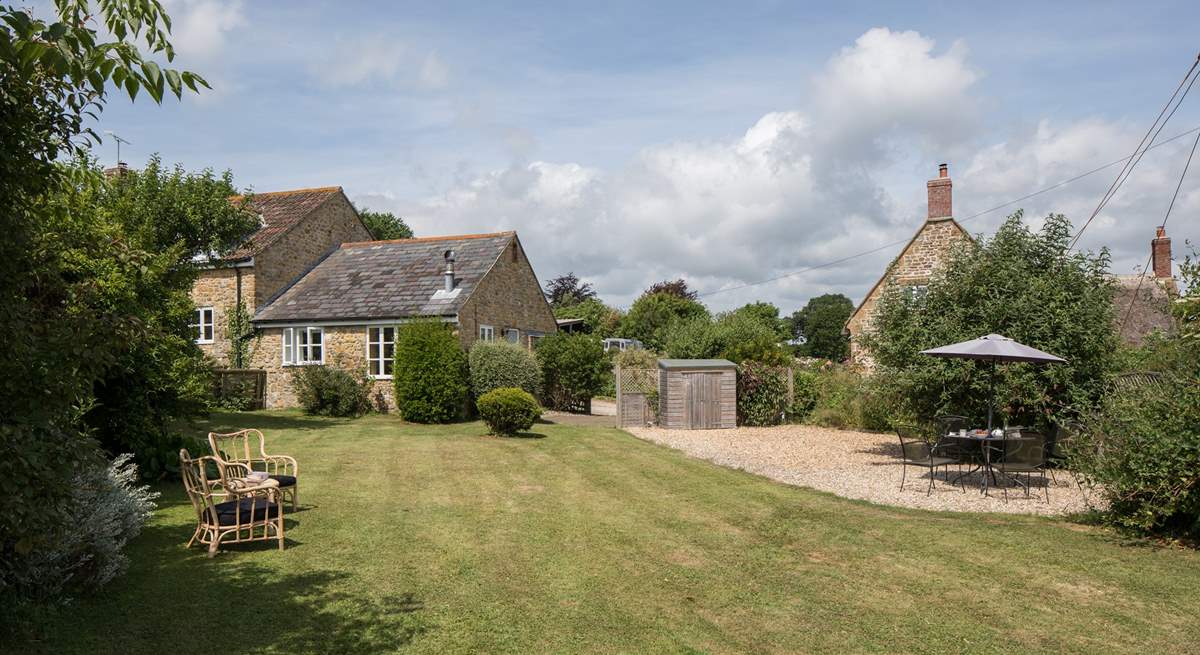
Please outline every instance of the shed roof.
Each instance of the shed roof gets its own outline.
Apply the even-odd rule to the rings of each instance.
[[[659,359],[658,364],[659,368],[669,370],[698,369],[712,369],[717,368],[721,369],[734,368],[737,366],[732,362],[725,359]]]
[[[254,318],[255,323],[334,320],[373,320],[456,315],[467,301],[479,283],[515,238],[515,232],[348,243],[343,244],[318,263],[276,298],[257,312]],[[454,249],[456,257],[454,267],[457,292],[449,295],[442,293],[446,262],[443,254]]]

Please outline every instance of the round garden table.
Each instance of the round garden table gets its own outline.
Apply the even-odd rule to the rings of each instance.
[[[987,494],[989,477],[994,485],[997,481],[991,458],[992,444],[1009,440],[1020,440],[1020,436],[992,436],[988,430],[968,430],[963,433],[951,433],[946,435],[944,439],[957,441],[961,444],[970,444],[970,448],[979,450],[979,455],[975,462],[975,468],[959,476],[955,481],[979,471],[984,471],[981,483],[981,493]]]

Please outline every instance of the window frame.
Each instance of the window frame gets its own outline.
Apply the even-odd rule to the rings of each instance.
[[[513,345],[520,345],[521,339],[521,331],[519,328],[507,327],[502,330],[503,341]],[[515,333],[515,338],[511,340],[509,338],[509,333]]]
[[[282,353],[282,366],[325,365],[326,343],[324,337],[324,326],[308,326],[306,327],[293,327],[283,328],[281,341]],[[319,348],[320,358],[315,360],[311,356],[314,347]],[[319,335],[318,343],[314,343],[313,335]]]
[[[367,366],[367,375],[373,379],[388,380],[393,378],[393,373],[386,373],[387,363],[391,362],[394,368],[394,354],[396,331],[396,326],[368,326],[366,330],[365,355]],[[385,345],[390,345],[394,348],[392,358],[385,357]],[[372,358],[371,353],[372,344],[378,346],[379,357]],[[387,331],[392,331],[390,340],[386,338]],[[376,335],[372,335],[372,331],[378,331]],[[374,366],[378,362],[378,367]]]
[[[495,341],[495,327],[491,325],[483,324],[478,325],[478,340],[483,341]]]
[[[193,341],[197,344],[213,344],[215,341],[215,310],[213,306],[195,307],[194,318],[195,322],[189,324],[189,327],[196,330]],[[206,325],[207,326],[209,335],[207,339],[204,337]],[[204,317],[207,312],[208,319],[206,324]]]

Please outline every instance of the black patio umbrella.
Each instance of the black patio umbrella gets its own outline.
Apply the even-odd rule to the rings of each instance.
[[[925,350],[920,352],[934,357],[968,359],[991,362],[990,399],[988,410],[988,431],[992,429],[995,400],[995,363],[1000,362],[1067,363],[1065,359],[1025,345],[1003,336],[994,333],[972,340]]]

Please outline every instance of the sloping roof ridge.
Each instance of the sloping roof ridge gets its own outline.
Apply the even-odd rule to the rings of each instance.
[[[417,237],[402,239],[350,242],[343,243],[341,247],[357,247],[393,243],[413,243],[439,241],[462,240],[478,239],[511,236],[515,236],[517,232],[509,230],[500,232],[437,236]]]
[[[285,190],[266,192],[250,192],[250,195],[254,197],[287,195],[305,193],[326,193],[343,192],[342,186],[326,186],[324,187],[316,187]],[[240,200],[245,198],[246,194],[237,194],[229,198],[232,200]]]

